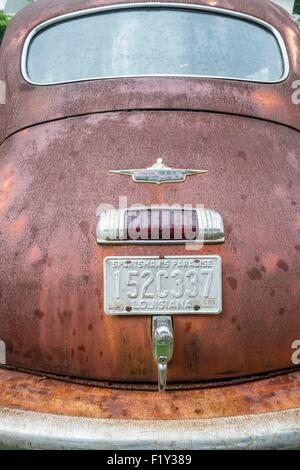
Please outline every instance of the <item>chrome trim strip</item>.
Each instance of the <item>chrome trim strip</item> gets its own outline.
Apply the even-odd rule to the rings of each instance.
[[[220,450],[225,449],[245,449],[249,450],[260,449],[292,449],[300,446],[300,408],[251,415],[241,415],[232,417],[191,420],[133,420],[105,419],[57,415],[24,410],[0,407],[0,448],[29,449],[50,449],[65,450],[70,449],[137,450],[148,449],[152,450],[163,449],[175,450],[210,449]]]
[[[185,182],[188,176],[192,176],[208,174],[209,170],[174,168],[170,167],[164,164],[163,158],[158,158],[155,163],[151,166],[145,168],[133,169],[126,169],[110,170],[109,173],[114,174],[126,176],[131,176],[132,180],[137,183],[157,184],[180,183]]]
[[[175,211],[179,209],[168,206],[150,206],[148,207],[121,209],[112,209],[106,210],[100,213],[96,230],[97,242],[102,245],[131,245],[146,244],[150,245],[183,244],[195,244],[199,243],[210,244],[219,244],[224,243],[225,239],[224,226],[223,219],[220,213],[217,211],[204,208],[181,208],[187,211],[196,211],[198,218],[198,228],[197,239],[193,240],[168,240],[154,239],[142,240],[144,239],[130,240],[124,239],[126,234],[125,221],[125,215],[126,211],[135,210],[145,211],[152,210],[164,210]]]
[[[281,34],[277,29],[268,23],[254,16],[243,13],[216,7],[202,5],[178,3],[150,2],[141,2],[143,3],[122,4],[118,4],[107,6],[87,9],[66,14],[55,17],[42,23],[33,29],[28,35],[25,41],[22,53],[21,64],[21,71],[24,79],[29,83],[36,86],[52,86],[60,84],[64,84],[98,80],[110,79],[148,77],[198,78],[209,78],[214,79],[258,83],[272,84],[280,83],[288,78],[290,71],[290,66],[288,53],[285,43]],[[49,26],[62,21],[99,12],[127,9],[140,8],[145,7],[175,8],[182,9],[191,9],[217,13],[250,21],[259,25],[267,29],[273,33],[277,40],[281,51],[283,62],[284,72],[281,79],[273,81],[265,81],[227,77],[200,75],[153,74],[145,75],[129,75],[86,78],[75,80],[56,82],[46,84],[32,81],[28,75],[27,70],[27,59],[30,43],[34,36],[43,29]]]

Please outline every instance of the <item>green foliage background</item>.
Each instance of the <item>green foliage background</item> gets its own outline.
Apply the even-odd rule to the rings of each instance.
[[[2,39],[7,26],[11,18],[2,11],[0,11],[0,44],[1,44]]]
[[[295,0],[293,13],[295,18],[300,25],[300,0]]]
[[[294,13],[300,14],[300,0],[296,0],[294,6]]]

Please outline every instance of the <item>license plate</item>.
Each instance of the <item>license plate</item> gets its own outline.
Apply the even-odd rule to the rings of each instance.
[[[107,257],[104,261],[104,310],[107,315],[146,315],[169,314],[173,315],[186,314],[220,314],[222,310],[222,283],[221,260],[220,256],[197,256],[191,257],[177,256],[167,257]]]

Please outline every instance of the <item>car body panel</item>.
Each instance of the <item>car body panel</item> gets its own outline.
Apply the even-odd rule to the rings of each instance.
[[[299,416],[299,372],[246,384],[203,390],[170,392],[166,394],[105,389],[97,387],[88,387],[60,382],[17,372],[0,370],[0,448],[37,449],[112,449],[116,450],[165,449],[183,450],[204,449],[287,449],[300,447]]]
[[[42,0],[24,9],[11,22],[0,50],[0,91],[6,90],[6,104],[0,108],[0,447],[50,449],[182,449],[299,448],[300,384],[297,347],[300,336],[299,308],[300,204],[299,173],[300,108],[297,104],[297,81],[300,75],[300,30],[289,15],[268,0],[196,0],[197,5],[223,8],[251,15],[267,22],[279,31],[287,47],[290,69],[288,78],[277,85],[221,79],[181,77],[146,77],[97,80],[51,86],[32,86],[21,74],[21,58],[26,39],[32,30],[46,20],[78,10],[118,4],[117,0]],[[106,256],[158,256],[216,255],[221,257],[223,269],[223,312],[217,316],[198,315],[174,316],[174,356],[169,364],[167,394],[157,393],[157,366],[152,356],[151,316],[113,317],[103,314],[103,261]],[[190,251],[182,245],[98,245],[95,237],[100,204],[118,205],[121,196],[127,197],[128,204],[201,204],[222,214],[225,226],[225,243]],[[188,177],[185,183],[137,184],[128,176],[109,173],[113,170],[151,167],[159,157],[172,168],[208,169],[208,174]]]
[[[151,345],[151,317],[109,317],[103,313],[103,259],[107,256],[152,256],[209,254],[221,256],[223,265],[223,313],[219,316],[194,315],[174,318],[175,349],[169,372],[169,382],[201,381],[244,376],[292,367],[292,342],[300,336],[299,309],[299,203],[299,133],[284,126],[259,120],[214,113],[143,111],[136,112],[102,113],[56,121],[23,130],[7,139],[0,148],[0,222],[2,237],[0,248],[0,285],[1,339],[7,346],[6,364],[44,372],[91,379],[122,382],[149,382],[157,380]],[[201,251],[189,251],[183,246],[99,246],[96,241],[97,210],[100,204],[109,203],[118,208],[119,196],[127,196],[129,206],[136,203],[171,204],[199,204],[219,210],[225,219],[225,245],[204,246]],[[113,168],[140,168],[150,166],[162,155],[169,166],[178,167],[180,162],[192,168],[202,167],[209,170],[208,174],[190,177],[189,183],[161,185],[143,185],[134,183],[130,177],[108,173]]]
[[[277,122],[299,129],[299,110],[291,101],[293,82],[300,76],[300,55],[299,46],[300,32],[298,26],[286,12],[271,2],[259,0],[215,0],[213,6],[248,14],[268,22],[280,32],[287,47],[290,65],[290,73],[288,79],[276,85],[229,80],[205,78],[169,77],[155,77],[121,78],[89,81],[53,86],[36,87],[25,81],[20,72],[20,67],[24,43],[29,33],[42,22],[62,14],[90,8],[119,4],[120,2],[113,0],[108,3],[103,0],[64,0],[53,0],[49,2],[38,2],[19,12],[8,27],[0,53],[0,79],[7,83],[7,104],[0,109],[0,118],[3,124],[0,130],[0,142],[18,130],[43,122],[84,114],[100,112],[139,109],[170,109],[210,111],[250,116]],[[211,1],[199,0],[195,4],[211,7]]]
[[[54,415],[76,416],[96,419],[119,420],[156,421],[172,420],[176,422],[183,420],[205,420],[219,418],[260,415],[264,413],[271,413],[299,408],[300,374],[296,372],[257,380],[252,382],[202,389],[169,391],[165,395],[154,391],[115,389],[104,387],[81,385],[47,378],[26,373],[9,370],[0,370],[0,409],[20,409],[31,412]]]

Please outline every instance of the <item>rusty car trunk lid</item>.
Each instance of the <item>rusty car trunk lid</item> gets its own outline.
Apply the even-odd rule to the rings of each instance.
[[[0,223],[1,239],[0,294],[1,340],[6,346],[6,365],[61,375],[106,381],[131,382],[156,382],[156,366],[152,357],[151,338],[151,317],[106,316],[103,307],[103,259],[108,256],[164,256],[219,255],[223,265],[223,310],[220,316],[191,315],[174,317],[174,355],[169,368],[169,382],[192,382],[248,376],[292,367],[292,343],[300,337],[299,304],[299,160],[294,149],[299,148],[299,132],[283,126],[257,119],[213,113],[178,111],[133,111],[125,112],[95,113],[44,124],[20,131],[6,140],[0,150]],[[199,204],[220,211],[224,218],[226,242],[222,245],[206,245],[200,250],[191,252],[183,246],[99,246],[96,241],[97,210],[102,203],[118,207],[121,196],[128,198],[128,204]],[[170,167],[207,168],[208,173],[179,184],[137,184],[130,177],[109,173],[116,168],[145,168],[152,165],[161,156]]]

